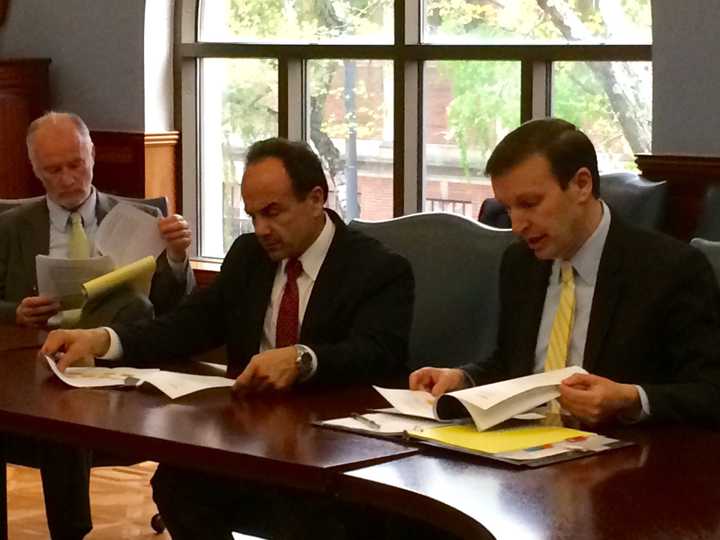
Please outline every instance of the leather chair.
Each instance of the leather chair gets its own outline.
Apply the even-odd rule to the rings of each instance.
[[[692,238],[690,244],[704,253],[708,260],[715,274],[719,284],[720,284],[720,242],[708,240],[703,238]]]
[[[693,236],[707,240],[716,241],[720,241],[720,186],[714,185],[708,188],[705,195],[702,208],[696,229]]]
[[[666,214],[667,192],[667,185],[666,181],[654,182],[630,172],[620,172],[600,175],[600,197],[605,200],[612,209],[626,221],[640,227],[653,230],[659,230],[664,224]]]
[[[426,365],[451,367],[487,357],[495,348],[499,310],[499,266],[504,249],[514,240],[511,231],[494,229],[458,215],[441,213],[425,213],[411,215],[380,222],[352,221],[349,226],[377,239],[391,250],[406,257],[412,266],[415,278],[415,299],[414,316],[410,339],[410,357],[408,367],[412,370]]]
[[[653,230],[659,230],[664,224],[666,215],[667,193],[667,185],[665,181],[654,182],[630,172],[619,172],[600,175],[600,181],[599,190],[601,198],[606,201],[613,210],[626,221],[640,227]],[[497,227],[504,227],[505,223],[510,223],[510,219],[505,210],[496,199],[490,198],[485,201],[481,207],[478,219],[482,223]],[[720,237],[720,219],[718,219],[718,234]],[[720,195],[718,195],[718,204],[720,204]]]
[[[44,198],[46,196],[43,195],[39,196],[26,198],[12,199],[0,199],[0,214],[11,209],[21,205],[36,202]]]
[[[510,229],[512,226],[510,217],[502,204],[495,198],[487,198],[482,202],[479,212],[478,221],[486,225],[497,228],[506,229]]]

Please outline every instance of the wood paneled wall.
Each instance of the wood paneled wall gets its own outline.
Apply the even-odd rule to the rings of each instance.
[[[680,239],[687,240],[691,237],[696,228],[699,217],[703,209],[704,197],[709,186],[720,183],[720,157],[706,156],[638,154],[636,160],[642,175],[651,180],[666,180],[668,184],[667,232]]]
[[[92,131],[91,135],[94,142],[96,155],[95,160],[94,183],[101,191],[132,197],[155,197],[163,195],[168,198],[170,212],[181,211],[181,202],[177,158],[179,142],[179,133],[175,131],[162,133],[122,132],[112,131]]]
[[[35,179],[27,154],[25,139],[30,122],[44,113],[50,107],[48,68],[50,63],[50,59],[24,59],[20,60],[0,60],[0,198],[22,198],[42,194],[43,188],[40,182]]]

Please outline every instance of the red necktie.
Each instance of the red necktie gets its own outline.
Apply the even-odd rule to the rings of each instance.
[[[282,297],[278,313],[276,332],[276,348],[284,347],[297,344],[298,340],[299,326],[299,295],[297,283],[297,279],[302,272],[302,263],[297,259],[289,259],[286,265],[285,271],[287,275],[287,280]]]

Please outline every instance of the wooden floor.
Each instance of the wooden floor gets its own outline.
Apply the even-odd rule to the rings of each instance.
[[[156,466],[155,462],[146,462],[130,467],[112,467],[96,468],[92,469],[91,490],[92,512],[94,528],[85,540],[170,539],[167,533],[156,535],[150,525],[150,518],[157,510],[152,500],[149,482]],[[13,540],[45,540],[49,537],[45,517],[39,474],[37,470],[9,465],[7,469],[8,487],[9,538]]]

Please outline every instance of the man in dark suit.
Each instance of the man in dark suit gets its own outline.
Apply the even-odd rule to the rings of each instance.
[[[77,115],[51,112],[32,122],[28,132],[28,151],[35,174],[45,187],[47,198],[0,214],[0,321],[29,326],[41,326],[61,308],[56,300],[37,294],[35,256],[41,254],[63,257],[68,256],[69,216],[74,212],[81,214],[92,253],[94,233],[104,217],[119,201],[112,196],[101,193],[92,187],[94,156],[94,147],[87,127]],[[158,227],[167,243],[167,250],[159,257],[150,293],[150,299],[157,314],[168,312],[195,287],[194,276],[188,262],[187,252],[191,239],[190,229],[181,215],[158,219]],[[142,209],[160,217],[158,210],[144,205]],[[112,314],[108,324],[118,314]],[[126,320],[133,320],[132,314]]]
[[[707,261],[700,252],[676,240],[626,224],[598,197],[597,159],[592,143],[572,124],[556,119],[530,121],[506,136],[493,153],[486,166],[497,198],[509,211],[514,232],[524,240],[507,248],[501,266],[501,309],[497,348],[492,357],[458,369],[421,368],[410,375],[410,388],[430,390],[435,395],[473,384],[482,384],[548,370],[550,350],[563,350],[562,365],[580,365],[590,373],[574,375],[561,382],[559,402],[569,413],[590,424],[606,421],[691,421],[717,424],[720,417],[720,302],[717,284]],[[567,281],[572,305],[568,338],[556,341],[555,327],[562,327],[563,267],[567,268]]]
[[[299,385],[320,385],[377,380],[401,367],[406,358],[413,300],[413,276],[406,260],[385,250],[377,241],[347,228],[335,213],[325,208],[328,188],[319,159],[306,144],[271,138],[251,146],[241,187],[246,211],[252,218],[256,233],[239,236],[228,253],[218,277],[209,288],[194,294],[171,315],[150,322],[128,326],[114,325],[109,329],[58,331],[51,333],[42,349],[48,354],[60,353],[60,369],[84,358],[125,356],[141,364],[151,365],[212,349],[223,343],[227,346],[229,376],[236,377],[235,392],[258,392],[268,389],[285,389]],[[227,539],[233,529],[260,531],[273,535],[286,526],[272,514],[286,498],[269,496],[265,489],[160,465],[153,482],[155,500],[174,539]],[[311,525],[323,527],[323,520],[310,520]],[[294,530],[301,535],[312,535],[311,530]]]
[[[51,112],[31,123],[28,132],[28,152],[35,174],[45,187],[47,198],[0,214],[0,322],[29,326],[43,326],[61,308],[56,299],[37,294],[35,256],[42,253],[62,258],[68,256],[70,231],[69,216],[78,213],[83,221],[89,253],[93,253],[93,241],[96,228],[119,199],[99,192],[92,186],[94,157],[94,149],[87,126],[77,115]],[[92,529],[89,496],[89,472],[93,460],[91,452],[31,438],[7,435],[3,437],[7,461],[40,468],[49,529],[53,540],[81,538]],[[150,293],[150,301],[127,291],[119,291],[85,307],[83,324],[105,324],[117,320],[134,320],[152,315],[169,311],[193,288],[195,283],[187,252],[190,242],[190,230],[181,215],[158,219],[158,227],[167,243],[166,251],[159,257]],[[143,206],[144,210],[161,218],[156,208]]]

